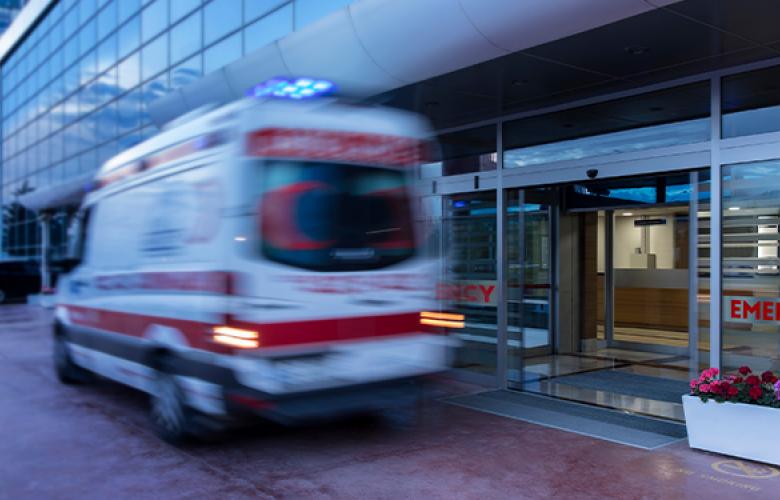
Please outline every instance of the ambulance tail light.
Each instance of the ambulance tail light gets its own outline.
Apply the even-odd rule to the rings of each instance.
[[[424,311],[420,313],[420,324],[430,326],[432,326],[459,329],[464,328],[465,324],[465,317],[463,314],[439,312],[434,312]]]
[[[212,340],[216,343],[236,348],[247,349],[253,349],[260,347],[260,333],[256,331],[243,329],[227,326],[217,326],[212,329]]]

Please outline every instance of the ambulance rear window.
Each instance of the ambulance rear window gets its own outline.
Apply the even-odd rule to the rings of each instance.
[[[263,193],[259,202],[259,222],[261,252],[268,259],[296,267],[319,271],[347,271],[377,269],[400,262],[414,255],[416,249],[412,227],[411,207],[406,178],[402,171],[382,168],[341,164],[274,160],[262,163]]]

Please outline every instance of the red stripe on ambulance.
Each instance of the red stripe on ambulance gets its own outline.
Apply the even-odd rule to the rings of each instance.
[[[418,312],[409,313],[272,323],[259,323],[236,320],[227,315],[225,324],[244,329],[258,331],[260,335],[260,348],[268,348],[345,341],[414,334],[430,330],[420,325]],[[219,324],[214,323],[132,313],[70,305],[63,305],[67,308],[71,320],[74,324],[103,331],[136,337],[140,337],[151,327],[155,325],[170,327],[179,331],[187,340],[191,347],[222,353],[233,352],[228,348],[210,341],[211,329]]]

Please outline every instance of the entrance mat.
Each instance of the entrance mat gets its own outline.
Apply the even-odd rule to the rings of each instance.
[[[680,440],[686,437],[685,425],[657,419],[627,414],[612,410],[525,393],[500,390],[445,398],[444,402],[518,420],[571,432],[643,449],[656,449]]]
[[[548,379],[549,384],[563,384],[580,388],[596,390],[632,396],[647,399],[681,404],[681,396],[690,392],[689,386],[687,381],[674,380],[613,370],[598,370]]]

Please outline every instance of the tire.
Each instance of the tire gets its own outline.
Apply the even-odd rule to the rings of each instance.
[[[89,381],[92,378],[90,372],[74,363],[72,357],[71,352],[64,333],[55,333],[53,340],[53,360],[55,372],[60,382],[64,384],[71,385],[81,384]]]
[[[187,405],[182,388],[169,368],[170,364],[164,359],[158,366],[153,384],[153,389],[150,395],[150,416],[151,424],[155,434],[164,441],[173,445],[185,444],[200,434],[196,421],[198,415],[196,411]]]
[[[408,430],[414,428],[419,424],[420,412],[417,404],[407,404],[402,406],[384,409],[380,414],[381,419],[385,425],[394,430]]]

